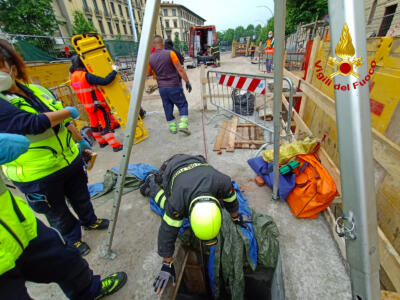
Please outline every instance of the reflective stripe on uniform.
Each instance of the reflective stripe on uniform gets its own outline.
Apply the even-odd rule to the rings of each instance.
[[[182,226],[183,220],[176,220],[168,216],[167,213],[164,213],[163,220],[170,226],[180,228]]]
[[[164,191],[162,188],[156,195],[154,199],[157,204],[158,204],[161,197],[164,193]]]
[[[95,88],[97,87],[88,87],[90,88],[77,89],[76,88],[75,93],[84,93],[91,92],[97,89]]]
[[[203,163],[193,163],[181,168],[173,174],[171,181],[170,188],[170,193],[172,193],[172,190],[174,182],[177,176],[178,176],[183,173],[187,171],[189,171],[197,167],[202,166],[209,166],[209,164]]]
[[[234,192],[234,194],[230,197],[223,199],[224,202],[232,202],[236,200],[236,192]]]

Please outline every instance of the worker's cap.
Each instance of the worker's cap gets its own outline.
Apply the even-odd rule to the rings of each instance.
[[[10,162],[16,159],[28,150],[30,143],[29,139],[22,135],[5,133],[0,133],[0,165]]]
[[[207,244],[212,244],[210,241],[213,241],[217,236],[220,230],[221,226],[221,218],[222,220],[220,202],[216,198],[209,196],[200,196],[192,200],[189,209],[189,217],[192,230],[197,238],[201,240],[210,242]]]

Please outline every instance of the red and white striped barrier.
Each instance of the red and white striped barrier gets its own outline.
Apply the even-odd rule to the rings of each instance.
[[[223,85],[229,87],[256,93],[257,94],[261,94],[261,95],[265,94],[265,80],[257,78],[251,78],[233,75],[227,74],[216,74],[217,78],[217,81],[219,85]]]

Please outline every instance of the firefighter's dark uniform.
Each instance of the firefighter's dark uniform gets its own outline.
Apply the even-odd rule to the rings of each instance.
[[[220,43],[218,42],[216,43],[214,43],[211,48],[211,54],[213,57],[214,63],[216,66],[220,66]]]
[[[154,185],[150,194],[155,200],[158,205],[165,211],[159,231],[158,240],[158,252],[161,257],[169,257],[173,256],[175,246],[175,242],[184,217],[188,218],[189,212],[189,206],[193,198],[204,195],[214,197],[223,201],[223,205],[229,213],[238,212],[238,202],[236,198],[236,194],[232,186],[230,177],[218,171],[208,164],[203,156],[193,156],[182,154],[178,154],[166,161],[161,168],[159,176],[162,186]]]

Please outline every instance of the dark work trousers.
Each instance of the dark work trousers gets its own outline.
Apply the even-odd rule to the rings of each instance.
[[[82,239],[81,226],[88,226],[94,224],[97,219],[91,202],[87,184],[88,180],[81,156],[79,155],[72,164],[46,177],[36,181],[25,183],[14,182],[17,187],[25,194],[29,204],[34,211],[45,215],[51,226],[57,229],[68,243],[74,243]],[[66,203],[66,197],[77,215],[79,220],[72,214]]]
[[[266,69],[268,73],[270,73],[272,68],[272,55],[269,54],[267,57],[268,57],[266,60]]]
[[[91,300],[95,298],[99,292],[101,287],[100,276],[94,275],[87,262],[81,256],[79,250],[72,246],[65,243],[57,231],[44,225],[40,220],[37,220],[37,228],[38,236],[33,240],[29,244],[17,261],[15,268],[1,275],[0,276],[0,298],[3,300],[32,300],[28,294],[25,285],[26,280],[38,283],[49,283],[54,282],[59,285],[68,298],[76,300]]]
[[[165,115],[168,123],[176,119],[175,118],[173,113],[174,111],[174,105],[176,105],[179,111],[180,117],[188,116],[188,103],[184,94],[182,86],[178,86],[174,87],[159,87],[159,92],[162,99]]]

